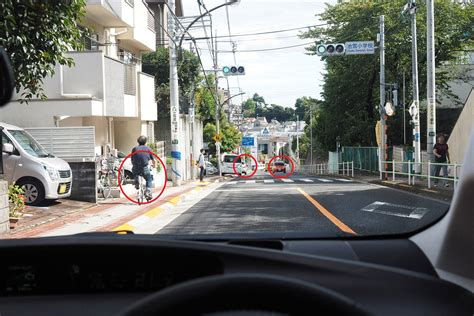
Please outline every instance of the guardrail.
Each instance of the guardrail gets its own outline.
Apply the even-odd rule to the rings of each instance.
[[[396,175],[403,176],[407,176],[409,185],[414,185],[416,178],[427,179],[427,185],[429,189],[432,186],[431,181],[434,180],[452,181],[454,189],[455,189],[459,180],[460,169],[462,168],[462,164],[454,163],[434,163],[429,161],[425,162],[416,163],[412,161],[397,161],[394,160],[390,161],[383,161],[381,162],[392,169],[380,173],[381,179],[384,173],[392,175],[392,180],[395,181],[396,179]],[[420,173],[416,173],[414,169],[418,164],[418,168],[422,170],[422,165],[427,165],[427,174]],[[440,166],[441,171],[443,172],[443,176],[435,176],[432,169],[438,167],[436,166]],[[399,164],[408,166],[406,167],[407,172],[398,171],[397,172],[395,166]],[[449,176],[448,168],[452,168],[452,172],[453,176]]]
[[[338,174],[346,175],[347,176],[354,177],[354,161],[348,161],[346,162],[337,163],[331,164],[327,163],[308,165],[302,165],[299,167],[299,171],[314,175]]]

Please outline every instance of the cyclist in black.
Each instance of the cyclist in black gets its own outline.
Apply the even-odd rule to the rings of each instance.
[[[133,167],[132,170],[134,176],[135,186],[138,191],[139,187],[139,176],[143,176],[146,181],[146,190],[145,197],[148,201],[152,199],[152,184],[153,178],[151,173],[150,164],[150,160],[153,168],[155,167],[155,162],[154,157],[151,153],[152,151],[150,147],[146,146],[147,141],[147,137],[142,135],[137,139],[138,145],[132,149],[132,153],[139,151],[143,151],[132,155],[131,159]]]

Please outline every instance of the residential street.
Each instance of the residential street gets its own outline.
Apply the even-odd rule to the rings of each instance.
[[[323,235],[332,236],[345,232],[350,234],[369,235],[410,232],[424,226],[442,215],[448,209],[448,204],[443,202],[401,191],[373,184],[361,183],[350,179],[329,177],[301,176],[294,175],[287,179],[274,179],[268,175],[260,174],[249,180],[236,178],[222,185],[158,232],[160,234],[208,234],[231,233],[268,232],[312,232]]]

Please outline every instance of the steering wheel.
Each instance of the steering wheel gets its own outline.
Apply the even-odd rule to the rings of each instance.
[[[158,315],[162,316],[175,315],[269,315],[307,315],[371,315],[367,311],[350,299],[329,289],[300,280],[269,274],[235,274],[205,277],[181,283],[170,287],[148,296],[129,307],[121,316],[135,316]]]

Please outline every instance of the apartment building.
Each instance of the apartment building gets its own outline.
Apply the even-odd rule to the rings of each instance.
[[[0,116],[4,122],[24,127],[38,127],[95,126],[95,137],[96,153],[100,154],[106,144],[125,152],[130,152],[140,134],[147,135],[151,140],[155,140],[154,125],[158,118],[155,97],[154,77],[142,72],[141,58],[144,53],[153,52],[156,48],[156,23],[164,23],[165,17],[161,17],[156,21],[155,13],[144,0],[87,0],[86,13],[81,25],[91,31],[91,36],[84,39],[86,46],[85,51],[72,51],[65,54],[74,59],[75,65],[71,67],[57,65],[54,77],[44,79],[44,89],[48,100],[32,100],[27,104],[13,100],[10,105],[0,109]]]

